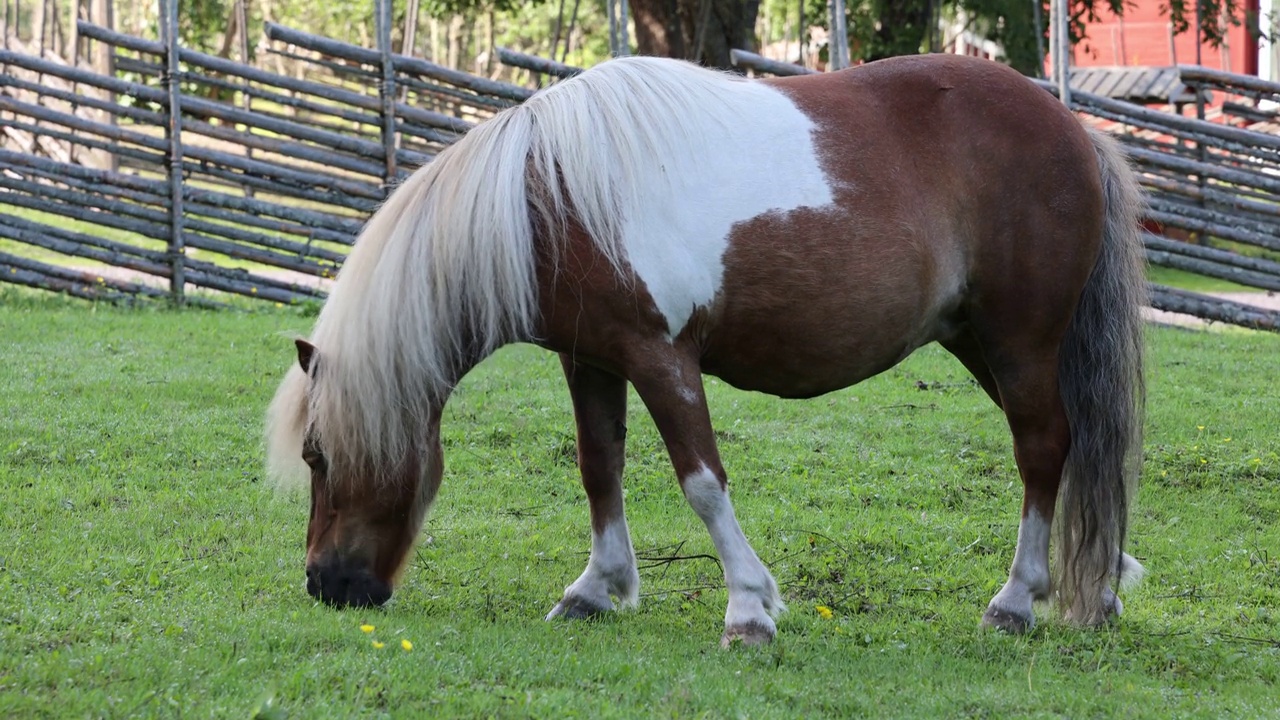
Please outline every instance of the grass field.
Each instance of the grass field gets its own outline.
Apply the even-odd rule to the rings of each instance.
[[[1124,596],[1127,612],[1119,625],[1091,632],[1065,627],[1046,614],[1030,636],[1003,636],[978,629],[982,609],[1004,580],[1013,549],[1021,491],[1002,417],[949,356],[933,347],[859,387],[801,403],[742,393],[708,379],[708,390],[739,519],[790,603],[772,647],[718,649],[726,596],[717,564],[704,558],[661,563],[660,558],[713,553],[708,535],[681,496],[654,428],[633,396],[626,497],[634,542],[643,560],[641,607],[597,622],[545,623],[540,619],[582,569],[589,546],[587,508],[576,474],[568,399],[553,356],[525,346],[504,350],[465,379],[444,422],[447,469],[439,500],[395,599],[382,611],[335,611],[314,603],[302,589],[307,496],[274,492],[261,475],[260,418],[292,350],[284,333],[307,330],[311,319],[290,312],[125,311],[9,292],[0,300],[0,717],[993,717],[1280,717],[1280,336],[1153,329],[1145,472],[1133,517],[1131,550],[1150,570],[1146,583]]]

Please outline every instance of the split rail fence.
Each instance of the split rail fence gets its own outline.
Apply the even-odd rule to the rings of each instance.
[[[366,49],[276,25],[265,27],[273,51],[289,57],[298,71],[287,76],[178,46],[173,13],[162,19],[163,43],[131,36],[82,21],[76,25],[79,37],[111,48],[113,72],[104,75],[49,57],[0,49],[0,279],[90,298],[168,297],[192,303],[217,303],[222,292],[292,304],[320,299],[365,220],[397,182],[483,119],[528,97],[532,91],[390,53],[389,22],[379,22],[380,50]]]
[[[225,292],[291,304],[321,299],[364,221],[395,183],[482,120],[531,96],[531,89],[472,75],[390,52],[389,21],[379,13],[378,49],[368,49],[268,23],[269,50],[291,59],[298,71],[286,75],[179,47],[168,15],[163,43],[130,36],[88,23],[77,23],[80,38],[110,47],[113,71],[106,74],[7,49],[0,54],[0,205],[19,210],[0,214],[0,279],[97,298],[165,296],[190,302],[214,302]],[[1216,111],[1231,115],[1232,124],[1192,118],[1082,92],[1072,93],[1073,110],[1124,140],[1150,198],[1147,252],[1150,263],[1273,292],[1280,289],[1280,115],[1280,84],[1194,67],[1183,67],[1182,78],[1193,90],[1227,95]],[[1280,330],[1280,311],[1153,284],[1152,303],[1156,308],[1262,329]],[[555,80],[579,73],[580,69],[501,48],[499,60]],[[734,62],[753,73],[798,74],[816,71],[735,51]],[[96,264],[92,273],[78,268],[68,258]],[[99,265],[115,266],[129,272],[103,272]]]

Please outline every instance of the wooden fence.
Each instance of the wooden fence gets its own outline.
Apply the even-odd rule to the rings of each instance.
[[[0,204],[20,209],[0,216],[0,278],[89,297],[168,297],[189,302],[216,302],[222,292],[292,304],[321,298],[363,223],[392,185],[479,122],[533,94],[527,88],[482,78],[390,52],[386,19],[379,16],[379,49],[366,49],[269,23],[264,29],[272,52],[288,56],[301,70],[288,76],[193,51],[176,44],[169,12],[163,43],[129,36],[90,23],[78,22],[78,35],[110,49],[113,71],[105,74],[14,51],[0,51]],[[1149,223],[1164,233],[1145,235],[1150,263],[1270,291],[1280,290],[1280,149],[1276,114],[1259,100],[1280,101],[1280,84],[1198,68],[1183,68],[1183,81],[1197,90],[1230,96],[1219,108],[1247,128],[1201,118],[1185,117],[1082,92],[1072,93],[1073,110],[1124,139],[1150,197]],[[1154,285],[1153,306],[1256,328],[1280,330],[1280,313],[1260,307]],[[570,77],[580,69],[503,49],[500,61],[553,78]],[[815,71],[735,51],[734,62],[756,73],[797,74]],[[76,260],[121,268],[128,272],[76,269]]]
[[[220,292],[291,303],[320,299],[362,225],[392,185],[486,117],[528,97],[532,91],[391,53],[387,32],[381,32],[382,48],[374,51],[270,24],[265,30],[275,52],[289,55],[302,70],[287,76],[184,48],[175,43],[175,15],[166,13],[162,43],[130,36],[82,21],[77,25],[79,36],[111,48],[113,72],[101,74],[51,58],[0,50],[0,207],[0,279],[95,298],[169,296],[180,301],[216,302]]]

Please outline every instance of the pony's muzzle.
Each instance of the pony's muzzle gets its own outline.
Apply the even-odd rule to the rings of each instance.
[[[306,574],[306,589],[311,596],[331,606],[339,608],[381,606],[391,597],[392,590],[389,584],[379,579],[367,570],[344,568],[340,562],[326,565],[316,564],[307,565]]]

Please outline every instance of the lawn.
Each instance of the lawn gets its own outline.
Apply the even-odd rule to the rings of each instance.
[[[653,425],[632,396],[626,488],[631,529],[643,565],[640,608],[598,621],[544,623],[541,618],[582,569],[589,544],[587,506],[575,472],[570,407],[554,356],[524,345],[503,350],[463,381],[443,422],[447,469],[441,495],[395,598],[381,611],[335,611],[313,602],[302,589],[307,495],[276,492],[261,474],[260,417],[292,352],[287,333],[308,329],[311,319],[289,310],[218,312],[118,309],[8,291],[0,299],[0,717],[920,717],[1280,717],[1280,337],[1247,332],[1153,329],[1145,471],[1133,518],[1130,549],[1150,570],[1146,583],[1125,595],[1126,616],[1114,627],[1082,632],[1042,614],[1032,635],[1012,637],[979,630],[981,611],[1004,580],[1013,550],[1021,491],[1002,417],[951,358],[935,346],[856,388],[807,401],[784,401],[707,383],[739,519],[790,603],[774,645],[718,649],[726,596],[717,563],[697,556],[714,552],[706,532],[681,496]]]

